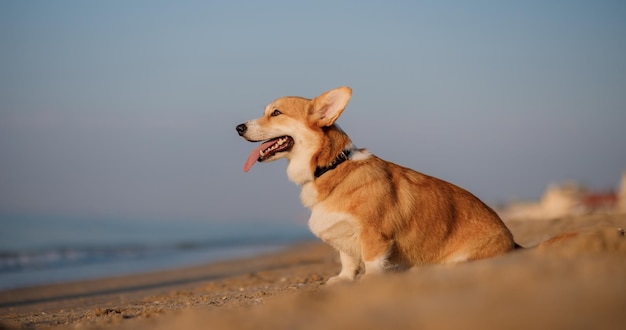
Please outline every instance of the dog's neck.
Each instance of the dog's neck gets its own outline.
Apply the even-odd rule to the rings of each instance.
[[[314,178],[318,178],[327,172],[334,169],[338,166],[345,161],[349,159],[350,153],[353,151],[350,149],[344,149],[331,163],[326,166],[321,167],[317,166],[314,172]]]
[[[312,158],[313,179],[315,180],[325,173],[334,169],[349,158],[350,154],[354,148],[350,139],[346,133],[336,124],[329,127],[322,128],[323,132],[323,137],[320,144],[320,147],[317,152]]]
[[[287,174],[290,180],[298,185],[304,185],[313,181],[323,174],[336,167],[342,162],[353,157],[355,153],[354,147],[349,137],[339,128],[335,125],[323,129],[322,134],[311,135],[304,139],[299,139],[296,141],[297,145],[292,150],[287,168]],[[351,151],[343,156],[339,156],[348,150]],[[346,158],[337,163],[337,158]]]

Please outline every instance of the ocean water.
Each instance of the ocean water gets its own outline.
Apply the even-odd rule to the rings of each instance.
[[[0,215],[0,290],[38,285],[154,271],[204,264],[228,259],[251,256],[278,250],[300,241],[313,240],[312,236],[304,224],[281,224],[261,221],[253,223],[216,223],[197,221],[169,221],[127,220],[107,218],[56,217],[44,216]]]

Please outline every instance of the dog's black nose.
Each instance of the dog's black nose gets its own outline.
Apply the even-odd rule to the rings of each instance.
[[[244,136],[242,135],[246,132],[247,128],[246,124],[239,124],[241,125],[237,125],[236,128],[237,131],[240,136]]]

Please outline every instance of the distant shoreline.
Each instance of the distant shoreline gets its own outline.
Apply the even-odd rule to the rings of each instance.
[[[210,323],[215,328],[242,329],[344,328],[349,325],[362,329],[374,329],[386,324],[400,328],[422,326],[444,328],[472,327],[483,328],[502,328],[515,324],[519,328],[565,328],[587,323],[598,328],[613,328],[621,323],[626,302],[626,287],[622,284],[626,274],[626,239],[618,234],[616,227],[626,227],[626,214],[561,218],[542,221],[507,221],[518,243],[529,247],[555,234],[574,230],[583,233],[570,241],[546,251],[530,249],[494,258],[450,266],[433,266],[398,274],[390,274],[354,285],[327,287],[322,283],[340,270],[336,251],[321,242],[298,243],[271,253],[173,270],[11,290],[0,292],[0,326],[38,328],[46,326],[63,329],[76,327],[106,329],[194,329]],[[578,299],[571,299],[572,292],[576,292]]]
[[[11,240],[3,240],[0,249],[0,293],[6,289],[53,283],[61,283],[80,280],[149,272],[193,266],[270,252],[298,242],[314,239],[307,227],[288,224],[257,224],[253,226],[239,223],[227,224],[197,222],[193,223],[179,222],[157,223],[125,221],[114,219],[71,218],[39,216],[15,217],[4,218],[2,237],[11,236]]]

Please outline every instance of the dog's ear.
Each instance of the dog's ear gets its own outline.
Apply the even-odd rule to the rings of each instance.
[[[312,102],[313,107],[310,114],[313,121],[320,127],[326,127],[331,125],[336,121],[347,105],[351,97],[352,92],[351,88],[344,86],[328,91],[313,99]]]

